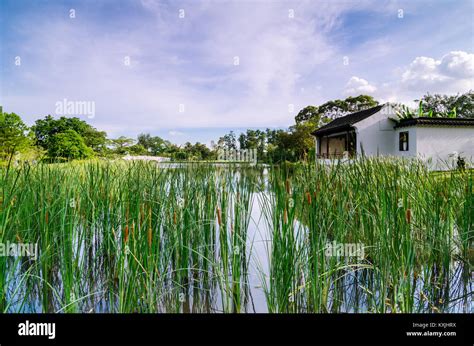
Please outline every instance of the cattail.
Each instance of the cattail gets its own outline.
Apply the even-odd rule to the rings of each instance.
[[[149,226],[148,229],[148,241],[149,247],[151,247],[152,241],[152,219],[151,208],[149,208],[148,211]]]
[[[128,241],[129,233],[129,229],[128,225],[126,225],[124,231],[124,240],[126,244]]]
[[[286,179],[285,183],[286,191],[287,194],[290,194],[290,183],[289,179]]]
[[[220,211],[219,207],[217,207],[217,214],[218,224],[220,228],[222,224],[221,215],[221,209]]]
[[[285,207],[284,212],[284,216],[283,214],[284,220],[284,224],[287,224],[288,220],[287,210]]]
[[[309,205],[311,205],[311,200],[312,202],[311,195],[309,192],[306,192],[306,194],[307,200]]]
[[[407,209],[406,212],[406,220],[409,225],[411,222],[411,209]]]

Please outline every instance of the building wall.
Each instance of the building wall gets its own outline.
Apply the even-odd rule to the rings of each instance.
[[[395,134],[393,140],[393,147],[394,151],[393,155],[403,157],[417,157],[417,127],[408,127],[406,128],[399,128],[395,130]],[[408,139],[409,151],[399,151],[399,136],[400,132],[408,132]]]
[[[388,118],[395,118],[396,116],[391,106],[388,105],[384,107],[377,113],[355,124],[357,139],[357,154],[361,155],[363,151],[366,156],[385,155],[395,155],[396,153],[393,146],[395,132],[394,130],[395,122]]]
[[[470,127],[434,127],[420,126],[416,128],[416,137],[417,147],[416,145],[417,156],[426,160],[432,158],[431,168],[436,169],[450,169],[456,167],[456,160],[454,152],[467,159],[470,163],[474,163],[474,128]]]

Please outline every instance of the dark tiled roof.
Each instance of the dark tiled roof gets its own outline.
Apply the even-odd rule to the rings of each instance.
[[[440,118],[422,117],[418,117],[420,118],[404,119],[399,121],[395,127],[396,128],[406,127],[413,126],[453,126],[470,127],[474,127],[474,119],[462,118]]]
[[[384,105],[380,105],[375,107],[353,113],[337,118],[329,123],[323,126],[312,133],[314,135],[322,135],[339,131],[349,130],[352,126],[352,125],[367,118],[376,113],[380,111]]]

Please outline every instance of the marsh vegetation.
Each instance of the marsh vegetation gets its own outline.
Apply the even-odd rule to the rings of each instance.
[[[0,223],[0,242],[38,244],[38,258],[0,256],[0,312],[383,312],[470,312],[472,308],[472,277],[474,222],[474,177],[472,171],[437,174],[429,173],[420,163],[379,159],[362,159],[351,165],[328,166],[309,164],[273,167],[195,164],[164,168],[152,163],[135,162],[127,163],[93,161],[53,164],[27,165],[1,168]],[[329,256],[326,250],[329,243],[362,244],[363,256]]]

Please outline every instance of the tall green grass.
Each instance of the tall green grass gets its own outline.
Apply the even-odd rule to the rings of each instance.
[[[190,164],[164,168],[151,163],[90,161],[64,164],[45,164],[1,168],[0,242],[31,243],[39,245],[39,256],[37,262],[27,258],[0,257],[0,312],[242,312],[251,310],[254,287],[249,287],[249,275],[260,275],[267,308],[269,312],[326,312],[349,311],[400,312],[448,311],[461,299],[466,306],[473,300],[471,278],[474,207],[472,172],[437,174],[429,173],[420,163],[379,159],[363,159],[353,164],[328,166],[313,164],[269,167],[267,176],[261,167],[228,165]],[[261,231],[268,239],[268,268],[254,269],[252,240],[248,235],[250,229],[256,227],[252,211],[266,221]],[[326,256],[326,245],[333,241],[339,243],[359,243],[364,245],[365,258]]]
[[[472,281],[468,261],[472,248],[474,233],[473,172],[455,172],[439,175],[428,172],[421,162],[389,159],[366,159],[351,164],[311,165],[294,168],[280,167],[272,170],[270,194],[263,209],[273,230],[271,258],[270,285],[266,288],[270,310],[281,312],[298,311],[329,312],[342,310],[385,312],[447,311],[452,304],[449,286],[454,279],[453,270],[459,266],[465,269],[461,275],[466,291],[463,297],[472,299]],[[354,243],[363,244],[364,258],[327,256],[326,244],[333,242],[341,244]],[[358,296],[348,307],[345,295],[349,292]],[[442,291],[443,298],[436,296]],[[353,289],[348,290],[349,283]]]

